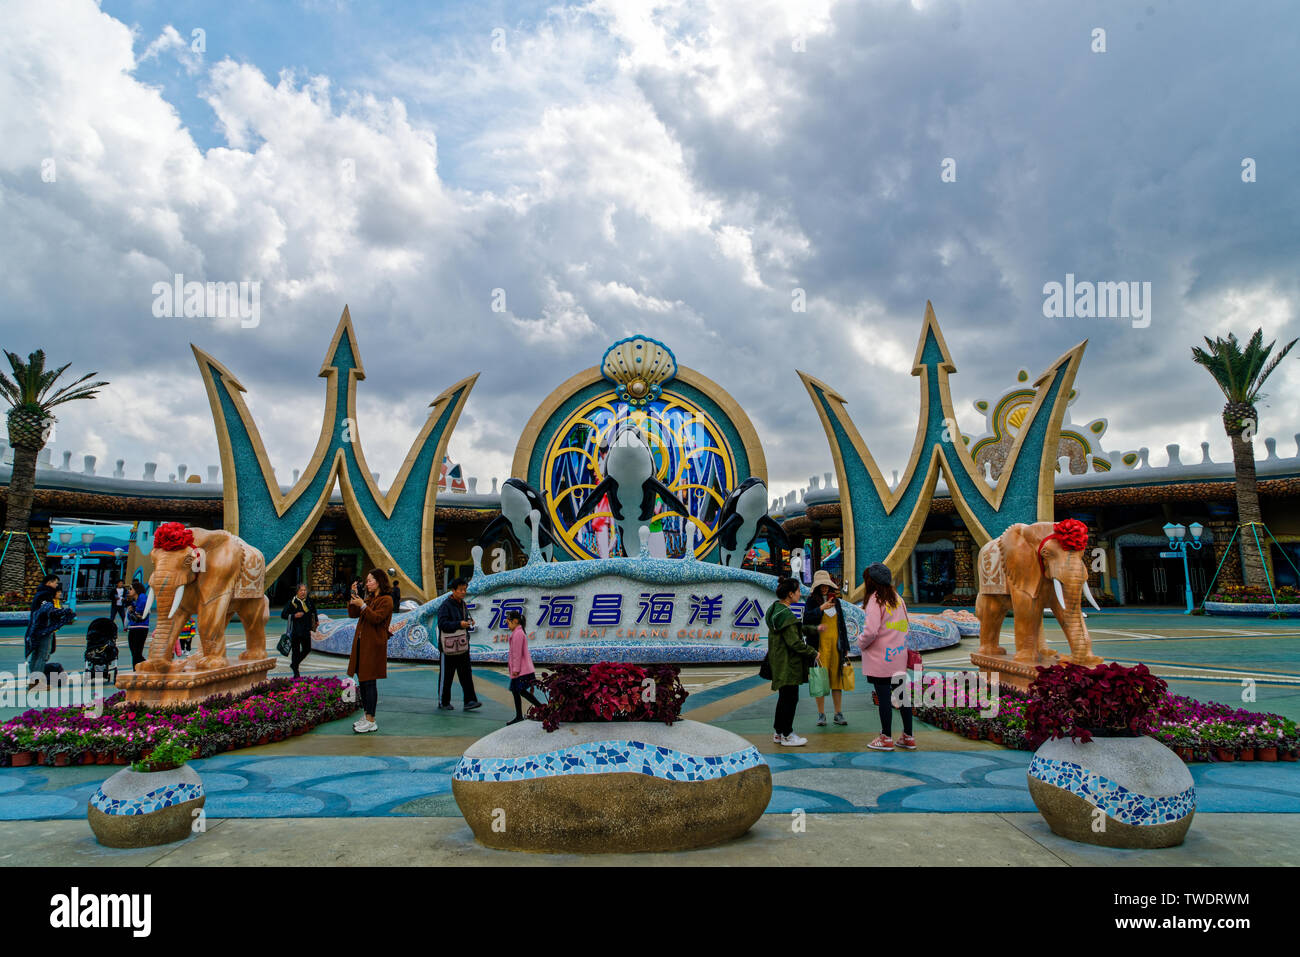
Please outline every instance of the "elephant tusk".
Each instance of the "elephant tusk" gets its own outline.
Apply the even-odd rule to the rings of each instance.
[[[173,618],[180,607],[183,596],[185,585],[181,584],[176,591],[172,605],[167,617],[169,619]]]
[[[1053,578],[1052,580],[1056,595],[1058,601],[1063,610],[1067,608],[1065,598],[1061,582],[1057,579]]]
[[[1086,581],[1085,581],[1082,588],[1084,597],[1096,610],[1101,611],[1100,607],[1094,597]]]
[[[142,619],[147,619],[152,609],[155,595],[153,589],[149,588],[146,595],[146,603],[143,610]]]

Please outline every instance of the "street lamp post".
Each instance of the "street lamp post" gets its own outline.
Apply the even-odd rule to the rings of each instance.
[[[1199,523],[1192,523],[1188,528],[1181,524],[1167,523],[1163,528],[1168,539],[1171,552],[1167,553],[1170,557],[1181,557],[1184,568],[1186,607],[1185,614],[1189,614],[1195,609],[1190,577],[1190,568],[1188,558],[1188,550],[1199,550],[1204,544],[1201,540],[1203,526]],[[1191,539],[1186,537],[1189,529],[1191,533]]]

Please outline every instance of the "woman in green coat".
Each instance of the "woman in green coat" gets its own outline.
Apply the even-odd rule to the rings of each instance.
[[[805,746],[808,740],[793,733],[793,722],[798,700],[799,685],[807,682],[809,666],[820,662],[818,650],[810,646],[803,640],[800,623],[790,607],[799,598],[799,584],[794,578],[781,579],[777,587],[777,601],[772,603],[766,613],[765,618],[768,628],[768,659],[772,675],[771,687],[779,693],[774,722],[774,743],[790,747]]]

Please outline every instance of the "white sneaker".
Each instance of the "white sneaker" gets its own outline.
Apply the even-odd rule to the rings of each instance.
[[[808,744],[807,739],[792,733],[792,734],[783,737],[779,744],[789,747],[799,747]]]
[[[364,720],[354,727],[354,732],[362,734],[378,731],[377,723]]]
[[[783,736],[778,732],[774,732],[773,738],[773,742],[777,744],[783,743]]]

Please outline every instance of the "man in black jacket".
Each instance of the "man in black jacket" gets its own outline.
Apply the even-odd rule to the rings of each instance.
[[[126,609],[128,590],[123,580],[119,579],[111,593],[111,606],[110,619],[121,619],[123,629],[126,625]]]
[[[45,576],[41,585],[36,589],[29,607],[29,616],[25,633],[25,639],[24,656],[30,656],[32,652],[31,640],[33,623],[39,610],[44,603],[53,599],[55,593],[60,587],[60,579],[56,574],[50,573]]]
[[[465,633],[475,624],[468,614],[465,602],[468,581],[458,577],[452,582],[451,593],[439,608],[438,617],[439,649],[441,658],[440,669],[440,710],[454,710],[451,700],[451,682],[454,677],[458,677],[462,688],[465,712],[482,707],[475,694],[468,648],[461,653],[446,653],[445,646],[445,636]]]
[[[311,651],[311,635],[317,624],[317,610],[314,600],[309,597],[306,582],[298,584],[295,596],[282,610],[281,617],[288,622],[287,628],[291,642],[291,669],[295,678],[300,677],[299,666]]]

